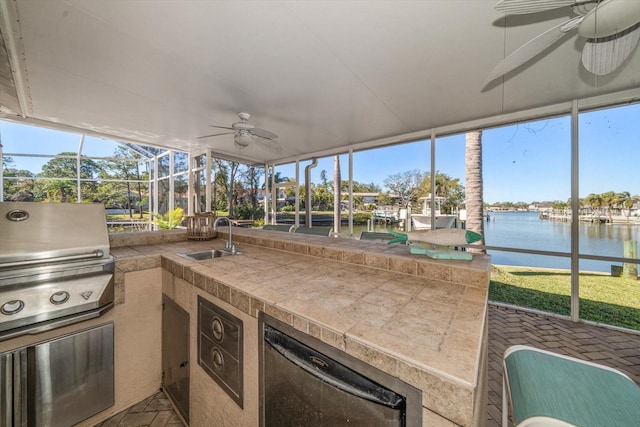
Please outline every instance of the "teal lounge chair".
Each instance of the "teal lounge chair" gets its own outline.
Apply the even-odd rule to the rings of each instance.
[[[299,227],[294,230],[295,234],[296,233],[316,235],[325,236],[330,236],[332,229],[332,227]]]
[[[618,370],[582,360],[527,346],[517,345],[507,348],[503,360],[503,392],[502,423],[503,427],[508,427],[508,399],[511,403],[513,422],[514,427],[535,426],[575,426],[588,427],[603,426],[628,427],[640,425],[640,387],[627,376]]]

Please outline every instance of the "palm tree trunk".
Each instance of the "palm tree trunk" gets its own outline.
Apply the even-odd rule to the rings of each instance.
[[[341,177],[339,156],[337,154],[334,158],[334,233],[337,237],[339,235],[341,226]]]
[[[468,230],[476,232],[484,236],[483,193],[482,164],[482,131],[475,131],[466,133],[465,160],[466,183],[465,188],[467,217],[466,226]],[[484,253],[486,251],[477,249],[472,252]],[[478,243],[484,245],[484,238]]]

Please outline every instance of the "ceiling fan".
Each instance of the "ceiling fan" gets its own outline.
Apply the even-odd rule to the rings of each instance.
[[[636,0],[500,0],[495,7],[497,11],[507,14],[527,14],[565,7],[570,7],[576,16],[546,31],[522,46],[502,60],[485,78],[483,86],[515,69],[538,55],[576,28],[579,35],[587,39],[582,54],[582,64],[587,71],[597,75],[605,75],[617,69],[631,54],[640,40],[640,1]]]
[[[242,148],[247,147],[254,142],[256,142],[268,149],[276,151],[281,151],[281,147],[277,141],[278,135],[265,129],[258,128],[247,122],[251,116],[247,113],[241,112],[237,114],[241,121],[234,123],[229,127],[213,125],[209,125],[210,127],[228,130],[228,131],[199,137],[196,139],[201,139],[218,136],[233,134],[235,143]]]

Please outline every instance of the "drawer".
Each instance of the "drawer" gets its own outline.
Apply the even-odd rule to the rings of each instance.
[[[233,357],[238,360],[241,349],[240,330],[241,321],[209,303],[204,299],[200,302],[199,309],[199,333],[203,334]]]
[[[231,355],[203,334],[200,334],[199,356],[198,361],[200,365],[211,377],[215,381],[235,400],[242,399],[242,380],[241,367],[239,361],[231,356]]]
[[[243,403],[243,325],[241,320],[200,296],[198,300],[198,364],[242,409]]]

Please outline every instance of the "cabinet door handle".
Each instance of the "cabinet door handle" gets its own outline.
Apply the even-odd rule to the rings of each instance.
[[[189,362],[188,361],[184,361],[178,366],[181,368],[182,368],[186,367]]]

